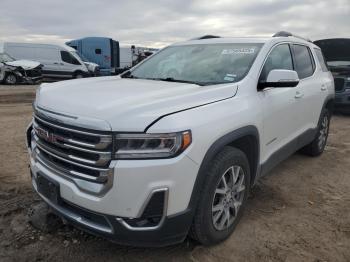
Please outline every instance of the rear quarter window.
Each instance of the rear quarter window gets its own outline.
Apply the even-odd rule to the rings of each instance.
[[[325,72],[329,71],[325,61],[324,56],[321,50],[319,49],[314,48],[315,53],[318,61],[320,64],[322,71]]]

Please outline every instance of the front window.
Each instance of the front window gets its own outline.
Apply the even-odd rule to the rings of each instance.
[[[0,62],[2,63],[15,61],[15,59],[11,57],[7,54],[5,53],[0,53]]]
[[[74,51],[70,52],[75,56],[80,58],[83,62],[90,62],[84,55],[79,52],[72,52]]]
[[[182,82],[194,83],[202,85],[206,85],[228,83],[237,82],[244,78],[247,74],[262,46],[260,43],[231,43],[229,44],[203,44],[176,46],[171,46],[164,49],[140,65],[130,72],[126,73],[122,77]]]
[[[62,61],[66,62],[67,63],[76,65],[80,65],[80,63],[76,57],[75,57],[73,52],[63,51],[61,51],[61,57]]]

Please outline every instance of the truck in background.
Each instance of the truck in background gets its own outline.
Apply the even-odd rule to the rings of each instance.
[[[66,46],[67,45],[75,49],[80,54],[91,62],[94,62],[100,66],[100,74],[103,75],[118,74],[130,68],[138,63],[153,53],[157,49],[149,49],[140,47],[130,46],[126,46],[120,47],[119,42],[111,38],[105,37],[84,37],[86,38],[77,39],[66,42]]]
[[[86,65],[74,49],[68,46],[64,45],[43,44],[29,43],[16,43],[6,42],[4,45],[4,49],[8,54],[16,59],[24,59],[36,61],[43,65],[42,69],[42,73],[43,77],[61,79],[80,78],[84,77],[91,76],[91,73],[88,69]]]

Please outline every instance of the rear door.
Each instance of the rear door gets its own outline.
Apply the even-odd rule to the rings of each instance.
[[[316,72],[316,66],[315,59],[311,50],[307,45],[297,44],[293,44],[293,53],[295,64],[295,68],[298,74],[300,81],[297,87],[297,92],[295,98],[300,101],[297,108],[298,114],[299,128],[298,133],[302,134],[317,127],[318,122],[324,99],[327,89],[325,80],[322,76],[322,71],[318,70]]]

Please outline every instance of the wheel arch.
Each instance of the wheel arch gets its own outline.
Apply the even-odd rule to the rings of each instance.
[[[200,192],[206,177],[206,172],[208,169],[211,161],[225,146],[229,146],[234,147],[239,149],[245,153],[249,161],[251,181],[251,185],[253,185],[259,171],[260,148],[259,135],[258,129],[254,125],[250,125],[238,129],[227,134],[223,136],[218,139],[210,146],[205,155],[200,166],[196,179],[189,204],[189,208],[194,209],[196,208],[200,195]]]
[[[81,74],[84,78],[86,75],[82,70],[78,69],[74,71],[72,75],[74,79],[75,78],[77,78],[75,77],[79,74]]]
[[[332,96],[330,97],[328,97],[325,101],[323,107],[323,108],[327,108],[330,112],[331,113],[333,112],[334,108],[334,97]]]

